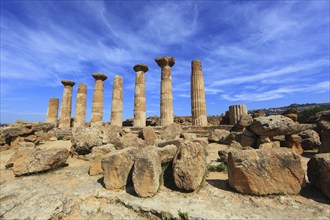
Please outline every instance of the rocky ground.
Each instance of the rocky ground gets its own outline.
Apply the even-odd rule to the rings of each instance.
[[[192,193],[186,193],[172,190],[172,186],[165,183],[154,198],[138,198],[135,194],[132,186],[127,187],[124,191],[110,191],[103,188],[102,175],[88,176],[89,162],[75,157],[70,157],[67,162],[68,166],[44,173],[27,176],[15,177],[11,169],[5,169],[5,164],[14,152],[13,148],[0,153],[1,178],[0,183],[0,219],[151,219],[160,219],[180,218],[180,213],[186,213],[192,219],[317,219],[330,219],[330,211],[329,200],[319,191],[308,184],[299,195],[276,195],[259,197],[239,194],[229,187],[227,182],[228,176],[225,172],[210,172],[202,188]],[[215,161],[218,157],[217,152],[227,146],[216,144],[209,144],[208,151],[208,162]],[[53,141],[39,146],[43,148],[64,147],[70,149],[71,141]],[[303,154],[302,164],[305,169],[308,161],[313,152]]]

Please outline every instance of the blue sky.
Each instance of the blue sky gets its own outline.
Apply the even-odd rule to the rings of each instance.
[[[83,83],[88,85],[87,104],[87,121],[90,120],[94,81],[91,75],[95,72],[104,72],[109,78],[105,81],[104,112],[103,121],[110,121],[112,84],[115,75],[122,75],[124,83],[124,119],[133,117],[135,73],[132,68],[135,64],[144,63],[150,67],[146,75],[147,99],[147,116],[159,115],[160,91],[160,70],[153,58],[166,55],[175,57],[176,63],[172,69],[174,108],[174,115],[191,115],[190,100],[190,87],[191,61],[199,58],[202,62],[206,91],[207,109],[208,115],[218,115],[225,112],[229,105],[246,103],[249,109],[254,109],[283,106],[295,103],[330,102],[329,91],[330,84],[329,61],[329,1],[162,1],[30,1],[1,1],[1,123],[13,122],[18,119],[33,121],[45,121],[49,97],[62,98],[63,87],[60,81],[65,78],[76,82],[73,91],[73,117],[75,110],[75,102],[78,84]]]

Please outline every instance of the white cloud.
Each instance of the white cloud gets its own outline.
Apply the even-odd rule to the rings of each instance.
[[[225,94],[221,96],[226,100],[233,101],[263,101],[276,99],[284,97],[287,95],[291,95],[296,93],[307,92],[311,93],[330,92],[330,81],[324,81],[326,82],[322,82],[315,84],[305,84],[298,86],[293,86],[283,87],[276,89],[272,89],[274,90],[259,92],[261,93],[247,92],[247,91],[233,95],[229,95]]]

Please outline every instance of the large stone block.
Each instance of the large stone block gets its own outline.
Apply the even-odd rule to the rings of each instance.
[[[108,155],[103,158],[101,162],[104,176],[104,183],[106,188],[109,189],[121,189],[125,187],[126,186],[128,177],[131,170],[133,166],[137,152],[138,152],[138,148],[132,147],[128,148],[127,148],[109,153]]]
[[[161,166],[161,159],[157,151],[155,146],[149,146],[142,149],[137,155],[134,166],[133,175],[132,177],[135,191],[139,197],[151,197],[155,195],[160,185],[160,176],[162,171]]]
[[[244,194],[262,195],[273,194],[298,194],[305,182],[303,168],[301,164],[301,159],[299,155],[292,152],[288,149],[267,149],[265,150],[261,149],[259,150],[255,150],[233,151],[229,153],[228,160],[228,170],[229,184],[237,191]]]
[[[115,150],[114,146],[111,144],[92,148],[91,156],[89,161],[90,161],[89,175],[91,176],[101,174],[103,173],[102,164],[101,164],[103,156],[104,157],[109,153]]]
[[[208,135],[208,140],[210,143],[215,142],[224,142],[228,136],[229,136],[230,132],[226,130],[216,129],[212,130],[211,129],[209,136]]]
[[[152,145],[156,144],[157,138],[157,137],[153,128],[149,126],[144,128],[143,127],[141,134],[142,132],[142,137],[145,141],[147,145]]]
[[[180,135],[183,131],[182,126],[178,124],[172,123],[171,125],[167,126],[163,133],[161,135],[161,139],[166,140],[170,140],[177,139],[181,136]]]
[[[270,116],[262,117],[255,118],[249,127],[251,131],[255,133],[260,136],[264,136],[271,137],[279,135],[288,135],[298,133],[300,129],[300,126],[289,118],[281,115],[274,115]]]
[[[309,160],[308,165],[307,173],[309,181],[318,188],[329,198],[330,198],[330,153],[325,153],[321,154],[317,154]]]
[[[319,147],[321,144],[320,138],[318,133],[316,131],[309,129],[304,131],[303,131],[299,133],[299,135],[302,139],[301,145],[304,150],[311,150],[315,147]]]
[[[178,188],[189,191],[193,191],[197,189],[202,183],[206,174],[207,167],[206,163],[206,148],[201,144],[197,142],[186,142],[180,146],[174,158],[173,163],[173,170],[175,183]]]
[[[97,146],[101,146],[103,143],[103,128],[99,127],[90,127],[88,128],[73,128],[72,131],[72,137],[71,141],[72,143],[72,147],[75,152],[79,154],[86,154],[90,153],[93,147]]]
[[[43,149],[38,148],[28,153],[24,153],[13,162],[13,171],[16,176],[20,176],[25,174],[29,174],[54,169],[63,166],[70,155],[69,151],[65,148]]]

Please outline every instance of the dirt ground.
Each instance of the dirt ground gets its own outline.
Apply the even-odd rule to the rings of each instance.
[[[304,188],[299,195],[275,195],[259,197],[239,194],[232,189],[227,182],[228,176],[226,172],[210,172],[202,188],[192,193],[185,193],[173,190],[165,184],[160,189],[156,196],[152,198],[138,198],[135,194],[132,186],[128,186],[125,190],[117,191],[106,190],[102,185],[102,175],[92,176],[88,175],[89,162],[75,157],[70,157],[67,162],[68,166],[44,173],[27,176],[15,177],[11,169],[5,169],[5,164],[14,152],[14,148],[0,153],[0,219],[159,219],[180,218],[179,213],[187,213],[191,219],[330,219],[330,206],[329,200],[309,184]],[[218,150],[225,148],[226,145],[210,144],[208,151],[208,162],[214,161],[218,158],[217,154]],[[64,147],[69,149],[71,145],[70,141],[55,141],[40,145],[41,148]],[[306,170],[308,159],[314,152],[309,152],[302,157],[302,164]]]

